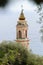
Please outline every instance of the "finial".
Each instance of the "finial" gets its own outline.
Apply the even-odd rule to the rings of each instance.
[[[24,8],[23,10],[23,5],[21,5],[22,12],[23,14],[23,12]]]
[[[23,5],[21,5],[22,10],[23,9]]]

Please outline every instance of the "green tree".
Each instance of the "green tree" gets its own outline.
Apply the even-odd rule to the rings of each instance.
[[[0,7],[5,7],[5,6],[8,2],[10,0],[0,0]]]
[[[14,42],[8,41],[10,42],[5,41],[1,43],[0,44],[0,65],[43,65],[43,56],[36,55],[31,52],[26,48],[21,45],[21,44]]]
[[[14,64],[19,65],[27,65],[28,53],[27,49],[23,47],[23,46],[16,43],[16,44],[13,42],[2,42],[0,45],[0,60],[1,58],[0,65],[2,63],[3,64],[4,62],[4,65],[8,64],[12,65],[16,65]]]

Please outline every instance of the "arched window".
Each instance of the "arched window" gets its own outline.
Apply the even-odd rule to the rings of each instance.
[[[19,38],[22,38],[22,34],[20,30],[19,33]]]
[[[27,37],[27,29],[25,33],[26,33],[26,39]]]

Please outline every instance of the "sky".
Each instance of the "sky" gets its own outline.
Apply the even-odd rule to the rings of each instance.
[[[22,9],[21,5],[23,5],[24,13],[26,20],[29,26],[28,27],[28,37],[30,41],[29,43],[30,47],[31,50],[32,48],[32,51],[34,54],[43,55],[43,43],[41,43],[40,37],[41,35],[39,31],[40,31],[40,29],[41,25],[37,23],[37,22],[39,18],[39,16],[35,10],[37,10],[37,6],[31,3],[26,0],[17,0],[19,1],[15,0],[16,1],[12,0],[6,7],[7,8],[0,8],[0,42],[5,40],[9,40],[13,41],[16,40],[16,25],[19,17]]]

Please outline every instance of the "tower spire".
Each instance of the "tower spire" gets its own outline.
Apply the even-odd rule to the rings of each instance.
[[[25,17],[23,11],[23,5],[21,5],[22,11],[21,9],[21,13],[19,19],[20,20],[25,20]]]

